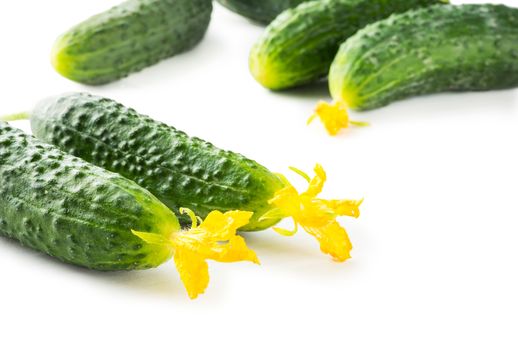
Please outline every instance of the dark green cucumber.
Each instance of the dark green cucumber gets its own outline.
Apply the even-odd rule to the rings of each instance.
[[[162,246],[148,244],[132,234],[131,229],[155,233],[168,237],[179,229],[178,220],[172,212],[149,192],[124,177],[88,163],[64,152],[4,123],[0,122],[0,221],[0,234],[16,239],[25,245],[69,263],[99,270],[121,270],[153,268],[171,258],[172,251]]]
[[[269,23],[278,15],[283,11],[287,9],[292,8],[307,0],[217,0],[219,3],[232,11],[252,20],[262,23]]]
[[[329,68],[340,45],[346,39],[366,25],[387,17],[394,13],[404,12],[410,9],[446,2],[439,0],[321,0],[306,2],[293,9],[286,10],[270,24],[252,49],[250,56],[250,70],[255,79],[265,87],[274,90],[284,89],[302,85],[319,80],[328,74]]]
[[[133,180],[151,192],[177,214],[180,207],[188,207],[204,218],[211,210],[245,210],[255,212],[254,216],[244,230],[256,230],[266,228],[276,223],[271,221],[257,221],[261,216],[271,208],[268,202],[283,185],[279,178],[261,165],[238,154],[218,149],[211,144],[196,138],[190,138],[184,133],[162,123],[157,122],[112,100],[83,93],[73,93],[49,99],[39,104],[31,113],[31,124],[34,135],[43,140],[53,144],[67,152]]]
[[[330,90],[335,100],[344,102],[352,109],[364,110],[379,107],[410,96],[446,91],[492,90],[518,86],[518,9],[499,5],[463,5],[459,6],[445,5],[416,10],[393,16],[385,20],[368,26],[346,41],[340,49],[332,66],[329,77]]]
[[[58,39],[53,48],[52,61],[56,70],[65,77],[81,83],[93,85],[104,84],[124,77],[162,60],[190,49],[202,39],[209,25],[212,9],[212,0],[128,0],[105,12],[90,18],[69,30]]]

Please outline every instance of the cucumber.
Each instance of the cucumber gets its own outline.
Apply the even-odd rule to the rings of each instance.
[[[500,89],[518,86],[518,9],[499,5],[446,5],[426,8],[399,14],[364,28],[342,45],[335,59],[329,74],[329,82],[331,94],[336,101],[343,101],[350,109],[365,110],[384,106],[394,101],[417,95],[447,91],[468,91]]]
[[[243,230],[260,230],[271,226],[279,220],[266,220],[259,222],[259,218],[272,207],[268,202],[278,190],[284,186],[281,180],[263,166],[236,153],[221,150],[208,143],[197,138],[190,138],[184,133],[162,123],[157,122],[112,100],[84,93],[73,93],[47,99],[38,104],[31,114],[31,127],[35,136],[59,147],[67,152],[133,180],[151,192],[177,214],[181,207],[187,207],[203,218],[212,210],[228,211],[237,209],[254,212],[254,216]]]
[[[278,15],[283,11],[289,8],[292,8],[307,0],[217,0],[217,2],[234,12],[252,20],[262,23],[269,23]]]
[[[58,38],[52,50],[52,63],[56,70],[65,77],[74,81],[90,85],[98,85],[108,83],[123,78],[131,73],[139,71],[162,60],[190,49],[202,39],[209,25],[212,9],[212,0],[128,0],[105,12],[92,17],[74,27]]]
[[[172,250],[164,246],[147,244],[130,231],[135,230],[150,232],[166,237],[179,230],[179,223],[175,215],[153,195],[133,182],[117,174],[107,171],[61,151],[55,147],[44,143],[0,121],[0,194],[2,198],[0,206],[0,234],[17,240],[24,245],[45,253],[68,263],[99,270],[122,270],[145,269],[159,266],[172,256]]]
[[[341,43],[360,29],[368,24],[387,17],[394,13],[404,12],[410,9],[445,2],[440,0],[320,0],[316,1],[305,2],[293,9],[288,9],[276,18],[268,27],[251,50],[249,63],[251,72],[255,79],[265,87],[274,90],[286,89],[314,82],[326,76],[335,55]]]

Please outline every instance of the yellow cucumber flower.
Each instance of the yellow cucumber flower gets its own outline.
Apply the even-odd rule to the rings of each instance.
[[[296,233],[299,225],[307,232],[313,236],[319,241],[322,252],[329,254],[337,261],[344,261],[350,258],[350,253],[352,246],[347,233],[335,219],[339,216],[347,216],[358,218],[360,214],[359,207],[364,200],[328,200],[317,198],[323,188],[327,176],[321,165],[317,164],[314,170],[316,175],[312,180],[307,174],[295,168],[289,168],[304,178],[310,183],[308,189],[300,194],[283,175],[279,175],[285,184],[285,187],[275,193],[274,197],[268,202],[275,207],[264,215],[261,219],[267,219],[285,217],[291,217],[296,227],[292,230],[275,227],[275,231],[283,235],[292,235]]]
[[[169,238],[151,233],[131,231],[148,244],[168,245],[174,252],[174,260],[181,279],[191,300],[204,292],[209,282],[209,275],[207,259],[223,262],[251,261],[259,265],[259,261],[254,251],[248,248],[243,237],[236,235],[237,229],[247,224],[252,216],[253,212],[241,211],[231,211],[223,213],[218,211],[212,211],[201,224],[197,225],[200,220],[191,210],[182,208],[180,213],[189,215],[192,221],[192,226],[189,230],[172,233]]]
[[[337,135],[340,130],[347,128],[351,125],[360,126],[368,126],[369,124],[365,122],[351,121],[348,113],[346,104],[343,102],[335,102],[334,104],[330,104],[324,101],[320,101],[317,105],[314,114],[308,119],[307,123],[308,125],[312,123],[316,117],[319,117],[321,121],[324,125],[328,133],[333,136]]]

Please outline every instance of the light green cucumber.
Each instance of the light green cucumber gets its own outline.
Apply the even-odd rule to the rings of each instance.
[[[190,49],[202,39],[210,22],[212,7],[212,0],[127,0],[107,11],[94,16],[75,26],[58,38],[52,52],[52,62],[56,70],[66,78],[89,85],[98,85],[108,83],[123,78],[131,73],[139,71],[162,60]]]

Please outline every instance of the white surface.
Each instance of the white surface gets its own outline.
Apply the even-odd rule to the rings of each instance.
[[[317,99],[328,98],[325,86],[278,94],[267,92],[252,80],[247,69],[247,51],[262,29],[217,6],[207,38],[192,52],[173,58],[124,80],[99,89],[76,85],[55,74],[49,63],[48,54],[56,35],[86,16],[109,7],[118,1],[21,0],[0,2],[0,115],[29,109],[41,98],[66,91],[83,90],[111,97],[221,147],[238,151],[277,171],[286,172],[290,164],[310,171],[315,162],[322,162],[330,177],[324,194],[329,197],[366,197],[360,220],[343,220],[355,247],[352,260],[339,265],[320,253],[315,241],[302,231],[295,238],[283,238],[270,231],[247,235],[262,261],[260,268],[250,264],[211,264],[211,283],[207,293],[195,301],[188,300],[172,263],[155,270],[131,273],[95,273],[64,265],[0,238],[0,349],[109,349],[274,348],[383,349],[514,349],[518,348],[518,225],[517,214],[518,90],[483,93],[447,94],[412,99],[353,117],[372,122],[372,127],[353,129],[335,138],[328,137],[318,123],[306,128],[305,122]],[[26,122],[15,124],[29,130]]]

